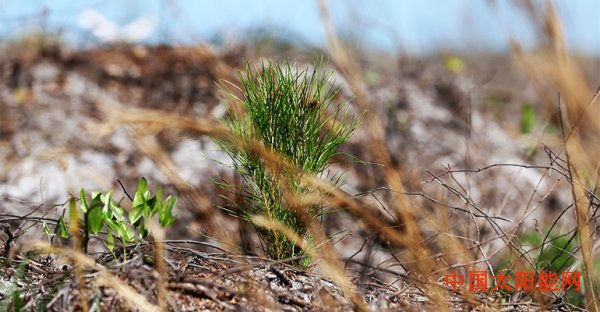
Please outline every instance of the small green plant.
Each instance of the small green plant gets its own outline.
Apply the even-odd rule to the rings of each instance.
[[[243,204],[236,204],[241,212],[236,214],[250,221],[253,215],[260,215],[278,221],[301,237],[306,237],[306,225],[320,215],[321,207],[307,207],[307,213],[301,215],[285,201],[281,185],[286,184],[291,191],[301,195],[316,191],[299,183],[302,172],[320,175],[326,169],[330,157],[337,153],[337,148],[349,138],[358,125],[358,121],[347,113],[348,103],[334,104],[334,97],[338,94],[331,84],[331,73],[318,73],[318,62],[312,70],[299,70],[288,63],[282,64],[263,63],[255,69],[246,64],[245,75],[240,75],[243,97],[239,98],[230,93],[247,112],[242,118],[226,117],[222,121],[235,135],[244,140],[259,140],[269,149],[299,169],[292,172],[273,172],[268,170],[264,160],[251,151],[241,150],[228,140],[216,140],[217,144],[232,158],[234,167],[243,177],[245,190],[242,195]],[[265,253],[273,259],[285,259],[302,255],[303,251],[284,235],[273,230],[257,230]]]
[[[572,270],[572,267],[575,262],[574,252],[579,245],[578,238],[574,235],[568,235],[558,236],[552,235],[547,238],[546,244],[536,253],[535,262],[538,270],[561,273]],[[564,291],[564,298],[566,302],[575,306],[581,307],[585,306],[585,292],[583,281],[578,282],[582,287],[581,292],[571,288]],[[539,246],[542,246],[542,240],[536,235],[531,233],[525,235],[522,239],[524,242]],[[582,266],[576,266],[575,271],[581,273],[582,279],[585,277],[581,270]],[[600,261],[595,261],[594,266],[600,265]],[[594,286],[597,290],[599,285]]]
[[[549,272],[556,273],[559,279],[557,287],[561,288],[562,277],[562,273],[572,271],[582,273],[581,277],[583,280],[583,272],[580,271],[580,266],[572,268],[576,261],[575,256],[573,255],[579,244],[576,235],[547,235],[544,240],[537,231],[528,231],[519,236],[519,241],[522,247],[527,251],[527,256],[531,257],[531,261],[534,267],[529,269],[517,269],[522,271]],[[579,281],[582,287],[580,291],[569,287],[559,294],[566,302],[578,307],[583,307],[585,300],[585,289],[583,289],[583,281]],[[515,271],[508,260],[504,260],[495,270],[495,275],[505,271],[505,275],[510,274]],[[594,266],[595,274],[600,274],[600,261],[595,261]]]
[[[91,198],[87,197],[84,188],[80,192],[80,204],[78,208],[74,199],[69,201],[69,217],[81,219],[83,230],[83,247],[86,253],[89,240],[91,236],[97,236],[103,232],[106,236],[106,240],[103,240],[104,245],[112,252],[115,247],[115,238],[119,240],[124,246],[146,238],[149,234],[147,222],[157,214],[160,226],[166,228],[174,222],[175,218],[172,213],[177,198],[170,195],[163,201],[162,196],[162,189],[159,188],[156,194],[152,195],[148,189],[146,179],[142,177],[139,181],[137,190],[132,200],[131,208],[128,213],[121,206],[123,199],[116,203],[113,199],[112,190],[104,194],[92,191]],[[43,224],[43,230],[46,235],[57,235],[67,239],[69,235],[63,216],[58,221],[52,234],[46,224]]]
[[[570,267],[575,261],[574,257],[572,255],[572,250],[574,250],[577,242],[565,236],[559,237],[549,236],[548,240],[542,247],[542,244],[542,240],[536,232],[532,231],[524,234],[521,238],[522,242],[534,246],[541,246],[540,250],[534,253],[535,257],[534,258],[537,269],[554,272],[561,272]]]

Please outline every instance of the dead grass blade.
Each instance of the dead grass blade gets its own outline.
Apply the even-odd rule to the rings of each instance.
[[[69,212],[70,216],[69,221],[69,230],[71,234],[72,232],[74,237],[73,244],[74,244],[73,249],[76,250],[84,250],[84,238],[81,237],[81,233],[79,230],[80,226],[79,221],[80,219],[79,214],[79,210],[75,208],[75,199],[71,198],[69,201]],[[85,284],[85,279],[83,275],[83,269],[81,264],[77,263],[74,268],[75,272],[75,278],[77,283],[77,287],[79,292],[79,301],[81,306],[81,310],[86,312],[90,309],[88,304]]]
[[[162,311],[168,311],[167,300],[168,292],[167,290],[166,279],[169,275],[167,271],[165,260],[165,245],[164,247],[165,234],[164,230],[155,219],[149,219],[149,231],[153,238],[153,250],[155,273],[157,296],[157,303]]]

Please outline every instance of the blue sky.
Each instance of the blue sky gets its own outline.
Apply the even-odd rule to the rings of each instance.
[[[317,45],[325,44],[325,37],[319,17],[316,1],[268,0],[259,1],[241,0],[214,1],[202,0],[133,0],[125,1],[111,0],[101,1],[84,0],[78,1],[56,0],[0,0],[0,35],[5,38],[13,37],[39,27],[43,22],[49,30],[62,30],[66,39],[74,45],[93,40],[91,35],[79,25],[78,18],[83,9],[92,8],[119,24],[123,26],[141,16],[151,16],[157,23],[156,30],[147,42],[167,41],[177,43],[188,43],[212,37],[216,33],[221,33],[233,38],[242,34],[244,29],[259,27],[297,34],[306,42]],[[377,1],[359,0],[330,0],[330,7],[334,20],[340,31],[352,33],[370,46],[386,49],[396,49],[412,53],[422,53],[438,49],[451,50],[505,49],[508,37],[514,38],[526,46],[533,46],[537,38],[529,22],[511,0],[381,0]],[[600,55],[600,0],[559,0],[555,2],[564,25],[569,47],[574,51]],[[43,19],[43,12],[48,12]]]

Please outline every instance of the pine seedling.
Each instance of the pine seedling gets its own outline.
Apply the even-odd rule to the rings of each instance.
[[[358,121],[347,113],[348,103],[335,104],[334,99],[339,91],[333,88],[331,72],[323,73],[318,71],[318,63],[311,69],[299,70],[287,62],[282,65],[265,62],[254,68],[246,64],[245,73],[240,75],[242,97],[235,97],[232,92],[227,92],[246,110],[243,117],[228,116],[221,121],[236,135],[247,143],[253,140],[261,142],[267,148],[297,168],[292,172],[275,172],[268,170],[264,160],[251,151],[240,149],[228,140],[216,140],[217,144],[232,158],[234,167],[242,176],[244,183],[243,202],[237,204],[237,215],[250,221],[253,215],[263,216],[281,223],[302,238],[310,240],[307,236],[307,224],[317,219],[322,211],[320,206],[302,207],[305,213],[300,213],[285,200],[283,182],[292,191],[301,196],[317,191],[300,183],[300,178],[303,173],[319,175],[324,172],[331,157],[336,154],[339,146],[349,138],[358,125]],[[279,260],[303,255],[303,251],[284,235],[272,230],[260,230],[255,227],[261,240],[264,251],[269,257]]]

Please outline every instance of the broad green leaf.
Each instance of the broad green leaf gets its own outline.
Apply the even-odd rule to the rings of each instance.
[[[112,191],[109,191],[103,200],[104,204],[104,206],[102,210],[103,215],[107,218],[112,219],[113,214],[112,203]]]
[[[156,195],[153,198],[153,203],[151,204],[152,208],[152,214],[156,214],[156,213],[161,211],[162,209],[163,202],[162,201],[162,188],[159,188],[157,191]]]
[[[173,223],[176,219],[173,215],[172,217],[172,211],[177,200],[177,198],[170,195],[169,195],[163,204],[162,210],[159,213],[159,223],[160,223],[162,227],[167,227]]]
[[[121,223],[121,228],[119,232],[120,234],[120,238],[124,244],[129,244],[135,241],[135,235],[131,229],[124,223]]]
[[[88,205],[88,204],[85,193],[84,188],[81,188],[80,192],[81,208],[81,209],[83,213],[87,212],[89,206]]]
[[[161,225],[164,229],[165,228],[171,225],[176,219],[174,216],[167,216],[165,217],[164,217],[161,223]]]
[[[117,226],[117,223],[111,219],[104,219],[104,221],[107,226],[107,232],[111,232],[118,233],[120,228],[118,224]]]
[[[42,230],[45,235],[49,236],[51,235],[50,233],[50,229],[48,227],[47,223],[44,221],[43,220]]]
[[[104,218],[102,214],[102,209],[99,207],[93,207],[90,211],[87,216],[88,228],[89,232],[94,235],[97,235],[102,228],[104,222]]]
[[[105,219],[106,220],[104,220],[110,230],[109,232],[111,232],[115,234],[112,236],[115,236],[123,242],[123,243],[128,244],[134,241],[135,237],[134,233],[131,230],[128,225],[124,222],[120,222],[118,223],[112,220]]]
[[[138,189],[137,189],[132,203],[132,207],[136,207],[142,205],[145,200],[144,195],[148,190],[147,187],[147,182],[146,180],[143,176],[138,182]]]
[[[134,197],[133,203],[132,204],[132,208],[129,213],[129,219],[131,224],[134,225],[138,224],[140,219],[150,214],[150,209],[148,206],[147,201],[150,193],[147,188],[147,183],[146,179],[142,177],[138,183],[138,188]]]
[[[145,177],[141,177],[138,182],[138,190],[139,190],[143,193],[147,191],[148,190],[147,185],[147,179],[146,181]]]
[[[115,247],[114,240],[113,236],[110,231],[107,234],[107,239],[104,243],[104,245],[109,249],[107,250],[112,251],[114,248]]]
[[[150,199],[151,195],[150,191],[148,190],[146,190],[143,194],[144,201],[146,202]]]
[[[143,217],[144,213],[144,204],[138,206],[134,206],[129,212],[129,220],[132,225],[134,225]]]
[[[63,238],[68,238],[68,234],[67,227],[64,220],[64,217],[61,216],[59,219],[54,232],[59,236]]]
[[[152,216],[152,212],[151,207],[149,204],[149,203],[151,200],[149,191],[145,191],[147,192],[144,195],[144,200],[142,203],[142,208],[143,206],[142,213],[142,217],[145,218],[149,218]]]
[[[113,212],[113,217],[118,220],[122,220],[123,218],[124,213],[124,209],[120,207],[124,199],[125,198],[123,198],[116,204],[113,202],[110,203],[112,212]]]
[[[159,209],[160,203],[157,204],[156,197],[157,196],[154,196],[149,199],[148,199],[146,203],[148,207],[147,213],[144,217],[149,218],[156,214],[158,207]]]
[[[102,193],[101,193],[97,191],[93,191],[91,194],[91,198],[93,199],[97,198],[101,198],[102,197]]]
[[[147,228],[146,227],[146,223],[144,222],[142,222],[137,229],[138,231],[138,233],[141,239],[145,239],[148,235],[149,233]]]
[[[102,194],[98,192],[93,192],[92,195],[92,199],[90,203],[89,202],[88,210],[98,207],[102,208],[104,205],[104,204],[101,198],[102,196]]]
[[[115,231],[114,231],[116,235],[114,235],[123,241],[124,239],[123,237],[127,236],[124,229],[125,228],[123,223],[115,223]]]

